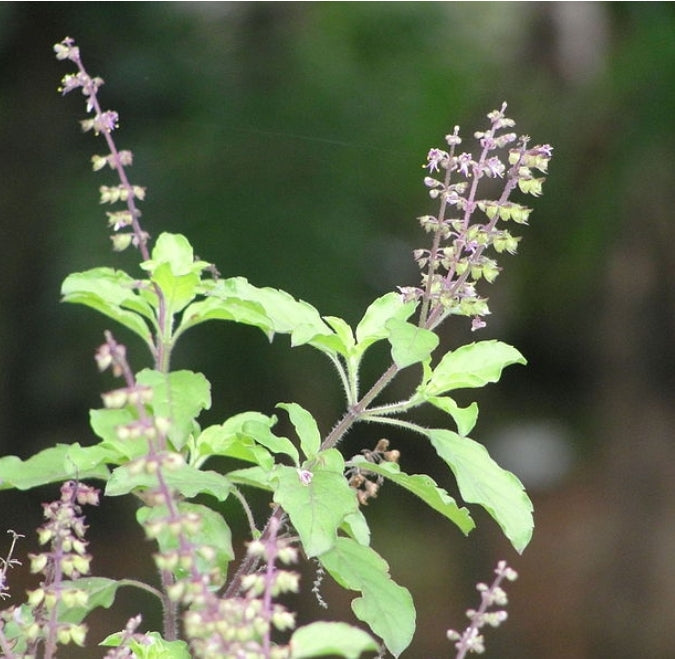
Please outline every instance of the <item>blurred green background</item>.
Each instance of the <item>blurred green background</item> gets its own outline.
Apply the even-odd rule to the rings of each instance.
[[[1,3],[0,13],[0,451],[26,457],[56,441],[92,442],[86,415],[112,381],[96,372],[92,355],[109,323],[86,309],[59,305],[59,284],[68,273],[101,264],[133,269],[132,255],[112,255],[97,189],[107,175],[90,173],[89,157],[104,147],[77,127],[85,107],[76,93],[62,100],[55,90],[69,66],[55,60],[50,47],[68,34],[77,40],[90,73],[104,77],[103,104],[121,113],[118,146],[134,150],[133,182],[148,187],[143,224],[154,236],[164,230],[186,233],[201,258],[216,263],[223,276],[244,275],[257,285],[274,285],[354,323],[372,298],[418,278],[410,252],[426,243],[414,217],[435,211],[422,183],[425,153],[458,123],[465,138],[486,125],[485,114],[506,100],[520,130],[555,147],[550,175],[523,237],[519,256],[502,258],[503,273],[489,291],[493,316],[477,338],[459,321],[445,327],[444,347],[479,338],[500,338],[520,348],[530,365],[505,372],[500,384],[473,393],[482,410],[474,436],[524,481],[535,503],[535,537],[522,557],[515,554],[490,518],[476,510],[478,528],[468,539],[416,502],[387,486],[367,511],[374,523],[373,545],[389,560],[394,578],[411,589],[418,607],[418,633],[406,657],[454,657],[444,630],[464,626],[464,609],[477,604],[474,581],[487,580],[497,559],[506,558],[522,576],[510,589],[509,622],[487,638],[488,656],[510,659],[665,658],[675,656],[675,400],[675,223],[675,4],[666,3]],[[258,330],[215,323],[192,331],[177,351],[175,366],[203,371],[212,382],[214,405],[205,423],[251,408],[272,414],[275,402],[293,400],[314,411],[326,431],[341,411],[341,393],[331,366],[308,349],[291,349],[283,336],[270,345]],[[152,574],[147,545],[134,525],[132,502],[108,501],[91,518],[96,573],[111,576]],[[50,490],[20,496],[2,492],[3,526],[30,535]],[[418,438],[386,433],[400,451],[406,471],[427,470],[452,491],[452,477]],[[147,600],[124,593],[118,610],[97,616],[91,640],[120,627]],[[361,426],[346,439],[345,453],[373,446],[384,430]],[[348,598],[326,584],[330,618],[349,615]],[[120,329],[137,369],[149,364],[139,345]],[[376,376],[387,360],[384,349],[366,364],[365,380]],[[302,620],[321,613],[314,603],[302,602]],[[397,396],[411,383],[402,377]]]

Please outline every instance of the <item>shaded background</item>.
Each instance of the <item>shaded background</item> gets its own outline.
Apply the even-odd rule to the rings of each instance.
[[[148,187],[143,224],[154,236],[163,230],[186,233],[200,257],[217,264],[223,276],[244,275],[256,284],[282,288],[354,323],[372,298],[417,279],[410,251],[425,244],[414,217],[434,211],[422,184],[425,153],[458,123],[465,138],[485,126],[484,115],[506,99],[520,130],[555,147],[550,176],[516,257],[500,259],[505,270],[489,292],[493,314],[479,338],[500,338],[522,349],[530,365],[505,372],[501,383],[474,394],[482,409],[474,437],[486,443],[497,460],[521,476],[534,500],[537,525],[533,542],[519,558],[489,518],[476,509],[478,528],[467,540],[437,516],[388,486],[370,508],[374,546],[389,560],[394,578],[412,590],[418,609],[418,633],[406,657],[451,656],[444,629],[464,626],[463,610],[476,603],[475,581],[488,578],[496,559],[506,558],[522,575],[510,589],[509,623],[488,636],[488,656],[510,658],[675,657],[675,600],[674,300],[675,114],[675,6],[671,3],[1,3],[0,16],[0,451],[26,457],[56,441],[92,442],[86,416],[110,382],[96,372],[92,357],[108,322],[85,309],[58,304],[60,282],[70,272],[103,264],[132,268],[130,255],[112,255],[96,188],[107,180],[90,172],[89,157],[104,148],[75,124],[85,113],[80,97],[59,98],[54,89],[69,67],[53,59],[51,45],[68,34],[76,38],[90,73],[104,76],[103,103],[122,115],[117,145],[134,150],[133,182]],[[271,413],[277,400],[294,400],[314,411],[326,431],[341,411],[340,390],[329,364],[308,349],[290,350],[284,337],[271,344],[252,328],[215,324],[193,330],[177,351],[174,365],[203,371],[213,383],[214,406],[205,424],[249,408]],[[91,517],[96,573],[116,577],[152,572],[146,543],[134,525],[132,502],[108,501]],[[2,492],[3,526],[30,535],[49,489],[20,497]],[[408,472],[427,468],[448,489],[454,487],[446,469],[414,438],[389,433]],[[97,616],[91,640],[120,627],[146,601],[128,592],[114,612]],[[375,445],[381,431],[364,426],[349,436],[345,452]],[[326,585],[331,617],[349,615],[348,598]],[[445,328],[446,348],[473,338],[459,321]],[[138,369],[149,362],[132,337],[119,330]],[[364,379],[374,377],[387,361],[384,349],[367,362]],[[317,615],[318,606],[302,602],[302,619]]]

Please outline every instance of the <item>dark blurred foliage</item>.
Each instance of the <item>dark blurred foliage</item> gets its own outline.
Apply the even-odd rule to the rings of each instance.
[[[458,123],[466,140],[485,125],[484,115],[506,99],[520,130],[556,147],[549,180],[530,220],[518,256],[500,259],[505,270],[490,292],[493,315],[479,338],[500,338],[516,345],[531,361],[505,374],[500,384],[474,393],[482,412],[475,435],[524,480],[534,498],[537,524],[534,540],[522,558],[515,555],[490,519],[477,510],[478,529],[468,538],[390,487],[370,507],[376,548],[389,560],[395,578],[412,589],[419,611],[419,629],[409,657],[450,656],[444,629],[463,625],[463,610],[478,601],[472,582],[489,578],[492,565],[503,556],[522,574],[511,587],[510,622],[487,638],[489,656],[510,658],[673,657],[675,645],[669,626],[675,601],[674,370],[675,194],[675,6],[670,3],[581,3],[0,3],[0,250],[0,440],[3,452],[27,457],[53,442],[92,442],[86,414],[111,381],[97,374],[92,357],[108,322],[85,309],[58,305],[60,282],[67,273],[103,264],[134,269],[133,254],[112,255],[96,187],[111,180],[90,171],[89,157],[104,148],[75,124],[85,114],[81,97],[59,98],[55,88],[68,66],[53,59],[51,45],[68,34],[77,39],[90,72],[105,77],[104,105],[121,113],[118,145],[134,150],[133,182],[149,187],[143,222],[153,236],[164,230],[185,233],[201,258],[215,262],[224,276],[244,275],[256,284],[282,288],[354,323],[374,296],[417,281],[410,250],[426,245],[414,217],[434,210],[422,184],[425,153]],[[254,329],[215,324],[192,330],[176,353],[175,366],[203,371],[213,383],[214,406],[204,423],[250,408],[270,413],[278,400],[294,400],[314,411],[325,430],[336,420],[342,401],[331,367],[308,349],[290,349],[284,336],[270,343]],[[153,574],[130,502],[110,501],[91,518],[98,573],[114,576]],[[4,526],[30,535],[49,490],[20,496],[2,492]],[[453,481],[419,439],[390,434],[408,471],[426,469],[450,489]],[[118,628],[147,601],[131,594],[92,636]],[[358,428],[345,441],[346,453],[376,444],[378,429]],[[445,328],[444,347],[475,339],[459,321]],[[348,598],[327,587],[333,618],[348,614]],[[150,363],[132,337],[119,330],[138,369]],[[388,357],[382,349],[367,362],[364,379],[376,377]],[[410,379],[402,378],[392,396],[404,395]],[[303,603],[303,619],[317,614],[317,606]]]

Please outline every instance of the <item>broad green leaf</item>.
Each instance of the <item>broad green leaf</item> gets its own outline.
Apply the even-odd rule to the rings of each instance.
[[[234,297],[210,297],[193,303],[186,307],[182,314],[181,321],[175,333],[176,337],[189,328],[206,321],[215,320],[232,321],[258,327],[267,335],[274,334],[273,323],[259,303],[252,301],[244,300]]]
[[[210,294],[215,297],[227,299],[232,297],[260,304],[270,321],[271,329],[268,335],[271,339],[274,333],[291,334],[291,345],[296,346],[312,342],[313,337],[334,335],[332,330],[325,323],[316,309],[308,303],[294,298],[287,292],[272,288],[260,288],[250,284],[244,277],[235,277],[219,281]]]
[[[274,501],[282,506],[288,515],[302,542],[303,548],[308,557],[318,556],[334,546],[337,536],[337,530],[347,515],[356,512],[358,505],[354,490],[350,488],[341,471],[328,471],[319,467],[312,473],[311,482],[305,483],[297,469],[283,465],[277,465],[271,476],[271,480],[275,483]]]
[[[200,283],[200,278],[198,274],[190,272],[178,276],[174,274],[169,263],[163,263],[156,267],[151,277],[152,281],[160,288],[163,294],[166,305],[166,313],[171,317],[182,310],[196,297],[198,288]]]
[[[425,398],[426,401],[450,415],[456,423],[459,434],[463,436],[467,435],[475,426],[478,415],[478,405],[474,402],[465,408],[460,407],[452,398],[445,396],[430,396]]]
[[[456,524],[466,536],[476,526],[466,508],[459,508],[454,499],[430,477],[426,475],[411,475],[401,472],[399,464],[389,462],[373,463],[368,461],[362,456],[356,456],[351,462],[363,470],[381,475],[414,494],[435,510]]]
[[[370,304],[356,328],[357,351],[361,354],[374,343],[389,337],[389,331],[386,326],[387,322],[394,318],[404,322],[415,312],[416,302],[403,302],[400,294],[392,292],[380,297]]]
[[[59,612],[59,621],[76,624],[82,622],[91,611],[99,607],[110,608],[114,602],[117,591],[120,587],[130,584],[121,581],[99,577],[83,577],[75,580],[63,582],[62,588],[82,590],[88,594],[86,606],[63,606]]]
[[[174,234],[165,232],[160,234],[155,243],[149,260],[142,263],[140,267],[153,275],[162,264],[168,264],[173,275],[177,277],[192,273],[199,275],[209,264],[203,261],[195,261],[192,247],[188,239],[181,234]]]
[[[227,477],[230,482],[236,485],[250,486],[262,489],[268,491],[274,490],[271,483],[271,472],[258,466],[230,471],[228,472]]]
[[[288,438],[276,435],[272,433],[268,424],[260,421],[251,420],[246,422],[243,427],[242,434],[253,439],[258,443],[273,453],[288,455],[293,461],[296,466],[299,466],[299,454],[297,448]]]
[[[286,410],[300,440],[301,449],[308,460],[313,458],[319,450],[321,443],[321,436],[316,422],[313,416],[306,410],[298,404],[294,403],[279,403],[275,406]]]
[[[346,355],[355,345],[354,335],[352,330],[348,323],[341,318],[332,316],[324,316],[324,320],[334,331],[339,342],[340,350],[341,354]]]
[[[145,632],[143,635],[143,640],[126,639],[126,635],[121,632],[118,632],[107,637],[98,645],[108,647],[119,647],[123,640],[127,641],[129,649],[132,651],[134,659],[191,659],[191,655],[188,644],[184,641],[179,640],[169,641],[162,638],[159,632]]]
[[[367,521],[360,507],[357,511],[346,516],[343,521],[341,527],[346,533],[360,544],[367,546],[370,545],[371,532]]]
[[[116,465],[128,461],[128,458],[113,447],[103,442],[96,445],[83,447],[78,443],[70,444],[67,453],[66,460],[70,461],[75,467],[78,473],[86,473],[101,466],[110,465]]]
[[[363,652],[379,650],[378,645],[372,637],[364,631],[356,627],[340,622],[315,622],[297,629],[293,634],[290,640],[291,652],[290,659],[307,659],[329,655],[351,659],[359,659]]]
[[[416,615],[414,605],[409,591],[393,581],[389,574],[389,567],[385,560],[370,547],[364,546],[349,538],[339,537],[331,550],[319,556],[319,560],[323,566],[340,585],[347,589],[360,591],[362,596],[352,601],[352,608],[357,618],[367,623],[375,634],[383,640],[390,653],[397,657],[408,647],[414,634]]]
[[[393,318],[387,321],[386,326],[388,333],[388,339],[392,347],[392,357],[396,365],[400,368],[404,368],[413,364],[425,361],[437,346],[439,341],[437,335],[433,332],[397,318]]]
[[[64,481],[70,479],[86,479],[93,478],[107,480],[109,473],[107,467],[102,464],[96,464],[91,469],[81,470],[69,459],[69,451],[71,446],[67,444],[58,444],[34,455],[24,461],[16,456],[5,456],[0,458],[0,490],[15,488],[21,490],[26,490],[46,484]]]
[[[178,513],[184,515],[198,515],[200,520],[199,528],[189,533],[190,541],[196,546],[210,547],[213,551],[213,556],[208,559],[196,552],[197,569],[202,574],[211,574],[215,580],[214,568],[218,569],[220,581],[212,581],[212,585],[219,587],[224,583],[229,563],[234,557],[230,528],[221,514],[206,506],[182,501],[178,503]],[[142,525],[148,522],[164,520],[168,514],[166,506],[140,507],[136,512],[137,521]],[[156,538],[160,553],[166,553],[180,549],[179,538],[167,526]],[[179,564],[174,571],[175,578],[187,578],[190,574],[190,568]]]
[[[153,388],[153,395],[151,406],[155,415],[169,419],[171,423],[168,435],[175,449],[179,450],[184,446],[194,429],[196,418],[202,410],[211,408],[210,384],[202,374],[186,370],[176,371],[166,374],[153,370],[145,369],[137,374],[137,383]]]
[[[204,429],[194,441],[195,453],[199,463],[213,456],[226,456],[258,464],[268,470],[272,468],[274,459],[267,449],[257,442],[255,438],[255,430],[261,426],[265,427],[269,430],[276,422],[276,418],[267,416],[261,413],[252,411],[238,414],[226,420],[223,424],[210,426]],[[247,425],[253,422],[252,426]]]
[[[488,383],[497,382],[501,375],[503,368],[512,364],[525,364],[526,360],[519,351],[509,345],[496,340],[489,340],[469,344],[447,353],[433,370],[430,380],[420,389],[424,396],[437,396],[453,389],[481,387]]]
[[[137,281],[122,271],[103,267],[69,275],[64,281],[61,289],[62,301],[72,303],[82,304],[96,310],[126,327],[141,337],[148,346],[152,346],[152,333],[146,318],[152,325],[154,317],[153,309],[143,297],[135,292]]]
[[[184,498],[191,498],[201,494],[208,494],[221,501],[226,499],[232,488],[231,482],[225,475],[209,470],[200,470],[190,465],[184,465],[176,470],[164,470],[163,475],[164,479],[169,486],[177,490]],[[136,469],[131,468],[135,465],[126,464],[114,469],[108,480],[105,490],[105,496],[120,496],[136,490],[152,489],[157,487],[157,476],[146,472],[136,473]]]
[[[466,502],[479,504],[495,519],[516,550],[521,553],[530,541],[534,525],[532,512],[533,506],[519,479],[513,474],[501,468],[489,455],[485,447],[475,441],[448,430],[427,430],[428,436],[437,453],[449,466],[456,477],[461,496]]]
[[[101,446],[109,451],[113,451],[118,454],[118,458],[110,462],[120,463],[120,458],[131,460],[147,453],[148,447],[147,439],[143,436],[120,439],[117,431],[118,427],[127,425],[137,419],[137,415],[128,406],[121,409],[105,408],[90,410],[90,425],[95,434],[104,440]]]

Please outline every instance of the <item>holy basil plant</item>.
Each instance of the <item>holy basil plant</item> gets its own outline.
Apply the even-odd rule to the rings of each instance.
[[[552,149],[547,145],[533,147],[511,130],[515,123],[505,115],[506,104],[489,114],[487,130],[476,133],[478,155],[459,151],[459,128],[446,136],[446,147],[429,150],[424,183],[439,209],[418,219],[432,244],[413,253],[421,271],[420,283],[382,294],[367,307],[355,327],[277,288],[256,286],[242,277],[222,278],[214,266],[195,257],[191,242],[182,234],[161,233],[153,242],[140,224],[144,188],[128,181],[131,152],[118,149],[112,137],[119,116],[99,105],[100,78],[88,76],[72,38],[55,45],[57,59],[70,61],[77,69],[63,78],[61,92],[82,91],[89,116],[81,125],[104,139],[106,153],[92,157],[93,170],[113,169],[119,183],[100,186],[101,202],[115,208],[107,213],[113,250],[137,249],[140,269],[131,273],[104,266],[69,275],[62,285],[63,301],[88,306],[135,334],[149,350],[150,366],[135,371],[111,330],[95,354],[99,370],[111,369],[121,386],[102,395],[103,407],[89,411],[94,444],[57,444],[24,461],[10,455],[0,459],[0,489],[24,489],[67,481],[39,537],[46,550],[34,559],[33,570],[46,576],[26,604],[4,611],[0,639],[4,657],[32,656],[39,647],[52,657],[59,645],[86,642],[86,617],[95,607],[111,607],[119,587],[132,584],[155,593],[165,613],[162,632],[139,632],[140,616],[102,643],[113,657],[126,650],[139,657],[359,657],[372,651],[397,657],[408,647],[415,631],[415,608],[410,592],[392,577],[387,562],[372,545],[364,505],[385,486],[399,486],[467,534],[475,527],[467,503],[486,509],[518,552],[525,550],[533,531],[532,505],[518,477],[501,468],[471,436],[478,416],[478,404],[459,405],[453,393],[497,382],[506,366],[526,363],[518,350],[497,340],[476,341],[439,354],[439,334],[445,319],[469,317],[473,331],[484,327],[489,303],[478,291],[499,275],[498,255],[515,252],[519,238],[511,236],[510,225],[527,223],[531,209],[511,199],[513,193],[539,196]],[[245,411],[203,428],[199,415],[213,404],[206,375],[170,367],[175,343],[192,328],[207,321],[228,321],[258,328],[270,339],[287,334],[293,347],[309,346],[332,362],[345,395],[345,411],[327,434],[322,434],[312,413],[280,391],[277,409]],[[96,503],[99,491],[82,483],[94,481],[108,497],[134,494],[141,503],[135,516],[153,543],[160,580],[158,586],[90,576],[89,558],[81,517],[81,506]],[[351,609],[368,630],[341,622],[319,621],[298,627],[293,614],[278,600],[284,593],[301,591],[298,573],[290,567],[298,560],[310,560],[346,590],[356,592]],[[341,439],[352,426],[365,420],[410,430],[410,441],[394,448],[384,439],[350,458],[340,451]],[[418,441],[427,441],[455,478],[463,505],[427,474],[405,472],[405,451]],[[238,499],[250,522],[246,554],[238,557],[227,518],[204,501]],[[388,344],[391,363],[376,381],[362,387],[361,364],[367,352],[378,343]],[[419,377],[406,399],[396,403],[378,402],[390,383],[405,368]],[[410,420],[409,411],[428,404],[447,413],[447,427],[427,429]],[[256,528],[246,495],[251,488],[267,493],[271,507],[265,526]],[[278,418],[290,421],[291,438],[277,433]],[[488,200],[477,195],[486,179],[493,194]],[[69,522],[54,522],[67,509]]]

